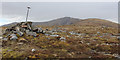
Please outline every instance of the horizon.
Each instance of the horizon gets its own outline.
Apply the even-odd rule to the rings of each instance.
[[[29,3],[25,2],[3,2],[2,5],[2,11],[3,9],[2,13],[3,17],[1,18],[0,19],[0,26],[6,24],[8,24],[14,22],[20,22],[25,21],[27,6],[31,6],[30,15],[29,13],[28,21],[39,22],[44,22],[53,20],[59,18],[67,16],[70,17],[77,18],[81,19],[94,18],[102,19],[110,21],[117,23],[118,23],[118,15],[117,17],[118,11],[118,7],[117,2],[59,2],[61,3],[57,2],[52,3],[54,2],[33,2]]]
[[[57,19],[64,18],[65,18],[69,16],[64,16],[66,17],[61,17],[50,20],[46,21],[42,21],[42,22],[46,22],[53,21]],[[20,21],[18,22],[12,22],[7,24],[17,23],[24,22],[25,22],[27,21]],[[83,18],[83,20],[88,19],[100,19],[98,18]],[[115,23],[119,24],[119,23],[108,20],[103,19],[103,20]],[[28,20],[27,22],[41,22],[39,21],[30,21]],[[0,25],[1,26],[8,25],[6,24],[2,25]],[[73,17],[69,17],[70,18],[75,18]],[[79,19],[81,18],[77,18],[75,19]]]

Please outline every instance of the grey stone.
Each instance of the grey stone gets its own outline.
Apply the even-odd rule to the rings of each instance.
[[[36,36],[37,36],[37,33],[35,32],[26,32],[27,35]]]
[[[6,51],[10,52],[8,51],[14,51],[10,49]]]
[[[23,36],[24,33],[20,31],[16,33],[20,36]]]
[[[76,33],[72,31],[68,33],[72,34],[70,35],[75,35]]]
[[[100,34],[100,32],[97,32],[97,34]]]
[[[16,36],[16,34],[12,34],[9,36]]]
[[[49,35],[53,37],[58,37],[60,35]]]
[[[26,33],[29,33],[31,31],[27,30],[26,29]]]
[[[47,34],[44,35],[49,36],[50,34],[45,33]]]
[[[20,31],[20,27],[16,26],[18,27],[15,27],[16,31]]]
[[[9,35],[11,36],[10,40],[17,40],[19,38],[14,34]]]
[[[3,38],[4,41],[7,41],[9,39],[7,38]]]
[[[60,40],[66,40],[66,38],[65,37],[61,37]]]

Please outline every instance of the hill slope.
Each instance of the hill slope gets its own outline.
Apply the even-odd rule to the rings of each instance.
[[[113,27],[118,28],[118,24],[113,22],[101,19],[91,18],[89,19],[85,19],[80,21],[75,24],[78,25],[87,25],[100,26]],[[120,27],[119,26],[119,28],[120,28]]]

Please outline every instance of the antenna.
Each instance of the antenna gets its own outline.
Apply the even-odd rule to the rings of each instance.
[[[27,8],[28,8],[26,18],[26,22],[27,22],[29,11],[31,9],[29,5]]]

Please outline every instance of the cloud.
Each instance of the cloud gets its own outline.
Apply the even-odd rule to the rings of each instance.
[[[17,17],[9,18],[0,18],[0,26],[6,24],[8,24],[14,22],[21,22],[26,20],[23,20],[23,16],[15,16]]]
[[[111,19],[105,19],[116,23],[120,23],[118,21],[118,18],[113,18]]]

